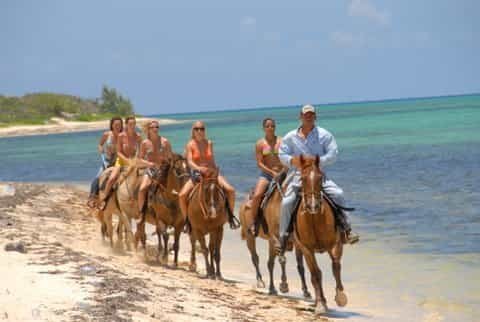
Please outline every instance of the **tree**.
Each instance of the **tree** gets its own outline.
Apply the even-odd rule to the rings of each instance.
[[[102,112],[107,113],[118,114],[122,116],[131,115],[134,113],[133,106],[128,98],[125,98],[121,95],[113,88],[109,88],[108,86],[104,85],[102,88],[102,92],[100,108]]]

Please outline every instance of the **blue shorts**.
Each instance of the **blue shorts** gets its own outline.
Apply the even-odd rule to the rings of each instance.
[[[263,171],[262,171],[259,176],[259,178],[263,178],[267,180],[269,182],[270,182],[274,179],[273,178],[270,174]]]

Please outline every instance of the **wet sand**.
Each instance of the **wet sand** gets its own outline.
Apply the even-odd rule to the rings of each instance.
[[[149,241],[147,260],[143,251],[126,251],[119,247],[111,249],[109,243],[102,241],[99,231],[99,224],[85,206],[86,193],[73,186],[18,183],[12,183],[16,193],[12,196],[0,195],[0,273],[3,277],[0,292],[0,320],[13,321],[39,320],[44,321],[201,321],[209,320],[224,321],[329,321],[327,318],[314,316],[312,302],[293,297],[271,296],[255,290],[254,286],[232,279],[224,272],[224,281],[204,279],[205,272],[202,266],[203,259],[198,255],[197,261],[199,267],[197,272],[189,272],[187,259],[190,247],[185,237],[182,237],[180,264],[177,270],[156,261],[156,247]],[[5,244],[23,242],[26,253],[4,250]]]
[[[31,136],[34,135],[43,135],[59,133],[96,131],[101,130],[107,130],[109,127],[109,120],[85,122],[69,121],[59,118],[52,118],[51,123],[43,125],[34,125],[12,126],[0,128],[0,138],[5,137]],[[160,125],[175,124],[180,122],[172,119],[160,119],[154,118],[159,121]],[[153,118],[145,118],[137,118],[137,123],[140,124],[145,121]]]

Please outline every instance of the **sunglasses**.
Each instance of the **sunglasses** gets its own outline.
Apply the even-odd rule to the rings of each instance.
[[[158,126],[150,126],[151,129],[155,129],[154,128],[158,129],[160,127]]]
[[[203,127],[194,127],[193,130],[198,131],[203,131],[206,129]]]

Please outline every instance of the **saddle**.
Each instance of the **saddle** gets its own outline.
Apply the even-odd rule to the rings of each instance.
[[[333,212],[336,227],[343,231],[345,224],[344,219],[344,215],[341,211],[354,211],[356,208],[345,207],[338,205],[326,191],[322,190],[324,194],[325,199],[330,206]],[[289,234],[293,232],[293,228],[299,208],[301,201],[301,193],[299,193],[295,201],[295,205],[287,231]]]
[[[282,184],[286,177],[287,173],[286,171],[281,171],[279,175],[270,182],[265,192],[262,197],[258,211],[255,217],[254,225],[255,227],[255,236],[257,237],[259,233],[260,226],[267,235],[269,230],[268,225],[264,216],[263,212],[268,204],[268,202],[273,194],[273,192],[277,189],[282,193],[282,187],[281,189]],[[250,193],[250,200],[252,196]]]

